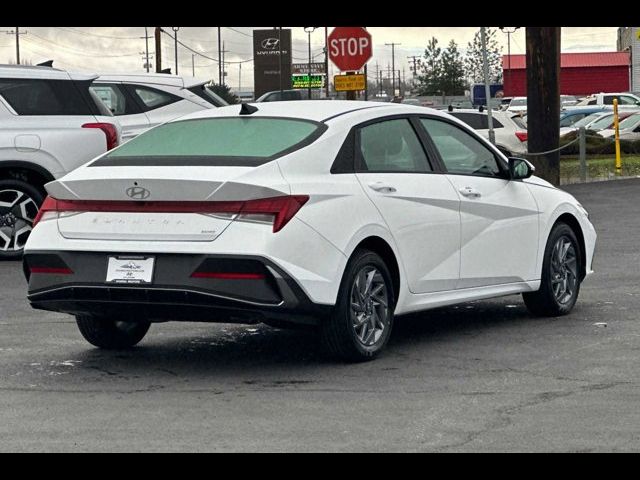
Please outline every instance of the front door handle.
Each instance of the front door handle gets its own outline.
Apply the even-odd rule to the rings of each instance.
[[[372,183],[368,184],[369,188],[370,188],[375,191],[382,193],[391,193],[396,192],[396,188],[382,182],[374,182],[376,183]]]
[[[477,198],[481,197],[481,193],[477,190],[473,188],[469,187],[464,187],[459,190],[459,191],[463,196],[471,198]]]

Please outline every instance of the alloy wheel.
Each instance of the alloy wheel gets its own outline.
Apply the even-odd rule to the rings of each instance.
[[[578,267],[576,251],[572,241],[566,236],[561,236],[556,242],[552,251],[550,268],[552,289],[555,298],[559,304],[564,305],[571,301],[576,292],[578,284]]]
[[[351,290],[350,301],[350,313],[353,327],[358,341],[366,347],[371,347],[379,341],[389,326],[388,288],[381,272],[376,267],[368,265],[362,268],[355,277]]]
[[[0,190],[0,251],[18,251],[22,250],[32,229],[33,222],[38,212],[38,205],[29,195],[21,191],[12,189]]]

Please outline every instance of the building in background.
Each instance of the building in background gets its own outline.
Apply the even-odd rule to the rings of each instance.
[[[630,90],[634,92],[640,92],[640,27],[618,27],[617,44],[617,49],[620,51],[625,51],[629,53],[630,57],[630,68],[629,72],[630,78]]]
[[[586,96],[594,93],[607,92],[625,92],[630,90],[629,68],[630,64],[630,52],[616,52],[562,53],[561,58],[560,86],[561,94],[580,96]],[[519,55],[503,56],[503,62],[504,96],[527,96],[526,77],[526,55]]]

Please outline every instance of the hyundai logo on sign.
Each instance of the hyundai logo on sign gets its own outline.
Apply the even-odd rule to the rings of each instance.
[[[267,38],[262,41],[261,45],[263,49],[268,50],[274,50],[278,47],[279,43],[279,39],[277,38]]]
[[[151,195],[150,191],[142,187],[135,186],[127,189],[125,194],[131,198],[137,200],[145,200]]]

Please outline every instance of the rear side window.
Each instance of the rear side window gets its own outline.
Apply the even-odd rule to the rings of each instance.
[[[0,79],[0,94],[19,115],[49,116],[76,115],[87,115],[98,114],[98,106],[90,96],[87,83],[68,80],[30,79]]]
[[[217,107],[227,106],[228,104],[226,101],[210,89],[206,84],[201,84],[203,85],[198,85],[188,88],[189,91],[202,98],[213,105]]]
[[[359,141],[361,160],[359,170],[375,172],[393,172],[416,173],[431,171],[427,157],[421,144],[408,119],[398,119],[385,121],[362,127],[359,133]]]
[[[108,165],[125,165],[220,166],[257,166],[309,144],[325,131],[326,126],[315,122],[305,120],[267,117],[257,118],[244,118],[230,117],[178,121],[164,124],[137,137],[95,162],[93,166]]]
[[[151,110],[165,106],[180,100],[180,98],[165,92],[153,88],[138,86],[134,86],[133,90],[137,96],[146,108],[146,110]]]
[[[560,121],[560,127],[568,127],[574,124],[586,116],[586,114],[575,114],[577,115],[573,115],[567,116]]]
[[[449,113],[453,116],[457,118],[465,123],[474,129],[479,130],[485,130],[489,129],[488,122],[488,115],[478,113],[458,112],[454,112]],[[503,124],[495,118],[492,118],[493,127],[494,129],[503,128]]]
[[[140,109],[133,102],[118,85],[114,84],[94,84],[89,88],[111,112],[116,116],[140,113]]]

